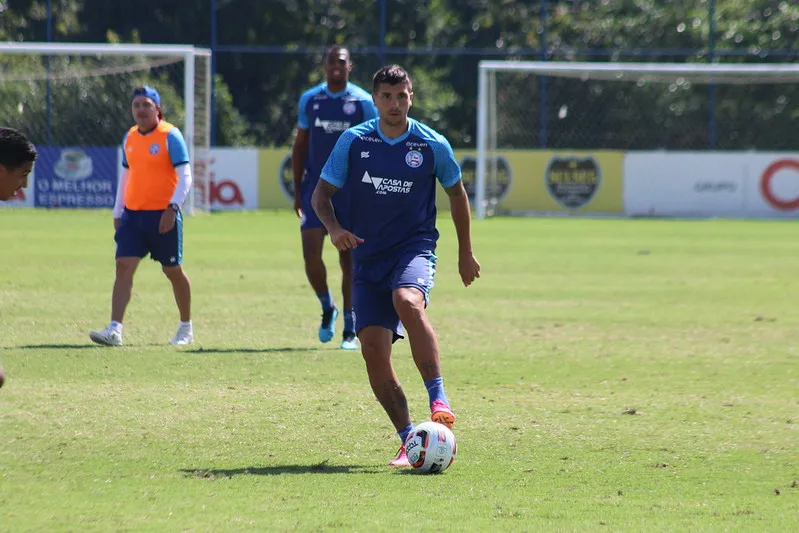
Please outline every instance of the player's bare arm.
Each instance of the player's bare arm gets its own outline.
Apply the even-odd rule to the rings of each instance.
[[[455,185],[445,189],[449,199],[451,214],[456,230],[459,247],[459,273],[465,286],[469,286],[475,279],[480,277],[480,265],[473,253],[470,231],[471,216],[469,202],[463,183],[460,179]]]
[[[298,128],[296,137],[292,152],[292,168],[294,191],[294,209],[298,217],[302,217],[301,202],[301,183],[304,177],[305,165],[309,141],[309,129]]]
[[[325,180],[320,178],[312,196],[311,204],[318,217],[327,230],[334,245],[340,251],[344,251],[355,248],[364,240],[341,227],[336,217],[332,201],[332,197],[339,189]]]

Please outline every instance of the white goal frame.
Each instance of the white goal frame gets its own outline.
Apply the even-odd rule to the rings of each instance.
[[[525,72],[545,76],[630,82],[641,80],[662,82],[684,76],[694,83],[746,84],[753,83],[797,83],[799,79],[799,64],[778,63],[770,64],[703,64],[681,63],[649,63],[526,61],[481,60],[478,66],[478,95],[477,146],[475,192],[475,212],[478,219],[484,219],[487,213],[486,182],[488,149],[496,150],[496,146],[488,146],[490,138],[496,139],[489,130],[490,122],[496,128],[496,106],[492,98],[496,90],[495,73],[500,72]],[[489,113],[495,120],[489,121]]]
[[[211,107],[211,86],[212,82],[210,68],[211,49],[198,48],[190,45],[128,44],[73,43],[17,42],[0,42],[0,55],[7,54],[51,56],[68,55],[107,55],[126,56],[144,55],[154,57],[181,57],[185,66],[183,90],[185,113],[185,124],[182,132],[188,148],[191,164],[196,168],[195,140],[197,136],[195,116],[195,110],[198,104],[195,100],[195,76],[197,72],[196,58],[201,57],[209,58],[205,63],[206,73],[205,80],[206,84],[204,108],[210,113]],[[206,182],[203,188],[203,208],[210,211],[210,188]],[[198,207],[195,203],[195,193],[189,195],[187,210],[190,213]],[[205,123],[202,139],[210,139],[211,117]],[[120,136],[125,132],[120,132]]]

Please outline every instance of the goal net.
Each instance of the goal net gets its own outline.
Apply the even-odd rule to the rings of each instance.
[[[44,207],[84,208],[112,207],[120,170],[121,142],[126,131],[134,124],[131,113],[131,93],[136,86],[151,85],[160,92],[164,119],[180,128],[186,141],[193,166],[194,186],[185,206],[188,213],[209,210],[210,189],[206,169],[210,146],[211,108],[211,55],[209,50],[182,45],[170,46],[100,44],[0,43],[0,119],[2,125],[23,131],[35,144],[40,153],[28,194],[34,196],[27,204]]]
[[[557,178],[546,186],[564,209],[593,193],[597,186],[595,172],[577,155],[572,159],[568,153],[584,154],[588,151],[675,150],[795,150],[795,140],[790,133],[799,95],[799,64],[710,64],[481,61],[479,65],[477,142],[477,157],[474,188],[475,211],[479,218],[500,213],[518,214],[504,207],[503,196],[508,193],[510,181],[543,179],[541,169],[512,163],[515,154],[537,150],[553,151],[562,156],[558,164],[565,165],[552,174]]]

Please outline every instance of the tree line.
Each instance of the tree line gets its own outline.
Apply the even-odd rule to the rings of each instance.
[[[324,49],[334,42],[352,47],[355,66],[351,80],[366,87],[382,59],[404,65],[414,78],[416,96],[412,116],[424,120],[449,137],[455,147],[474,147],[477,112],[477,65],[480,59],[538,59],[578,61],[793,62],[799,53],[799,4],[772,0],[715,0],[713,25],[709,19],[709,0],[658,2],[638,0],[547,1],[543,12],[541,2],[485,0],[393,0],[386,2],[385,47],[381,48],[380,0],[269,0],[217,0],[216,28],[215,139],[219,145],[283,146],[292,143],[298,97],[305,89],[322,80],[321,61]],[[790,149],[799,109],[795,84],[718,85],[714,90],[689,79],[674,89],[673,83],[639,85],[601,81],[550,79],[546,85],[531,77],[497,76],[497,142],[508,147],[549,147],[703,149],[714,134],[721,149]],[[30,130],[37,142],[113,144],[129,121],[127,95],[133,85],[147,81],[160,87],[171,120],[181,123],[183,112],[180,64],[144,69],[150,58],[104,59],[99,63],[89,58],[41,58],[0,56],[0,116],[3,122]],[[54,17],[50,26],[53,40],[61,42],[131,42],[212,45],[210,0],[140,0],[132,4],[111,0],[52,0]],[[0,2],[0,40],[46,41],[48,25],[44,0],[4,0]],[[113,66],[115,74],[79,77],[57,76],[74,71],[95,72]],[[542,123],[546,125],[546,139],[542,139]]]

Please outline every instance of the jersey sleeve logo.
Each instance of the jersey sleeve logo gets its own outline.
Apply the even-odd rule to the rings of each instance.
[[[405,157],[405,161],[408,166],[412,168],[419,168],[422,164],[424,159],[421,152],[413,151],[409,151]]]
[[[348,115],[353,115],[356,111],[356,107],[355,103],[351,102],[345,102],[343,106],[343,112]]]
[[[160,151],[160,147],[158,143],[155,143],[151,144],[148,150],[151,155],[157,155]]]

